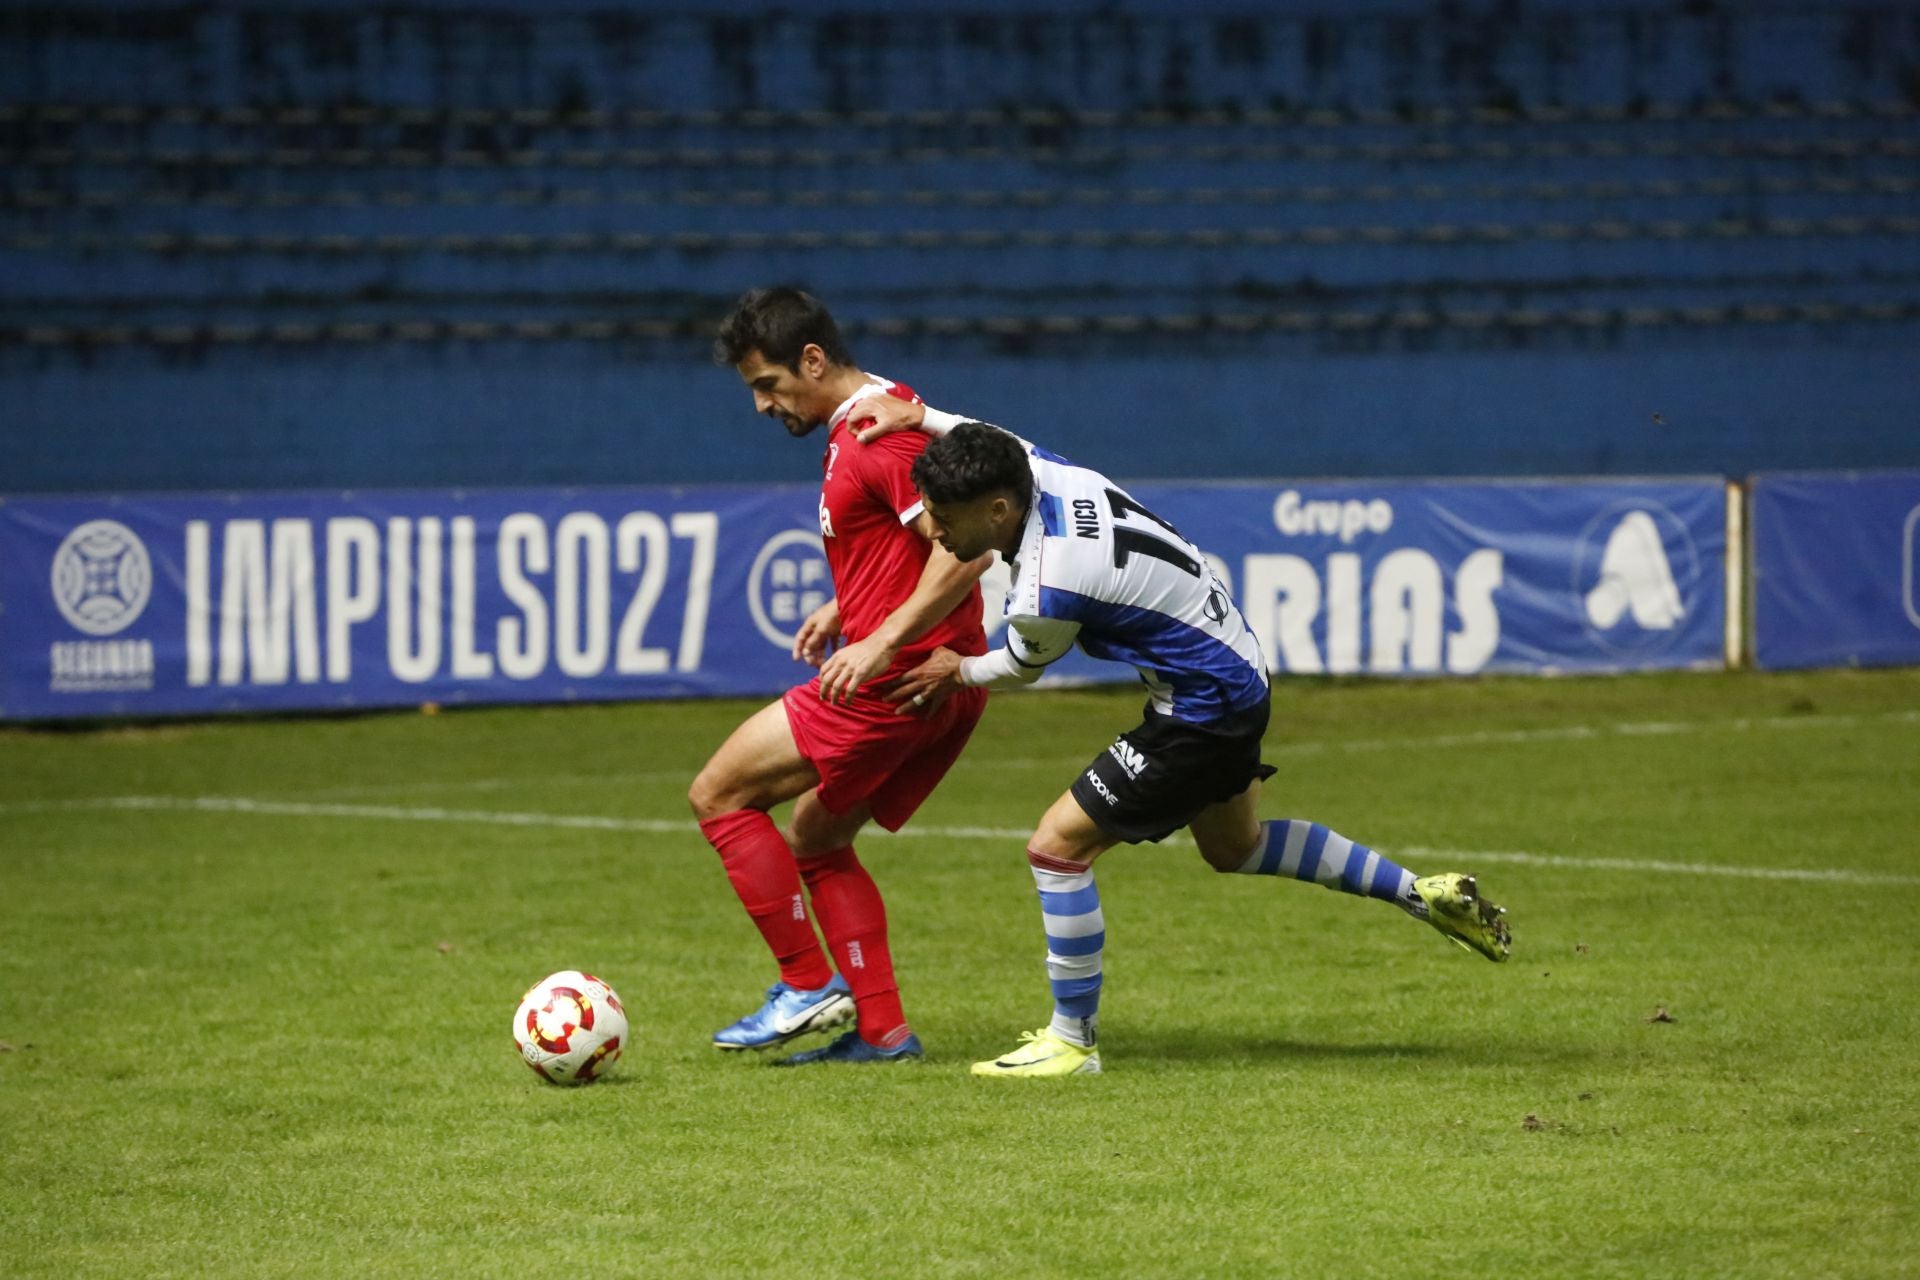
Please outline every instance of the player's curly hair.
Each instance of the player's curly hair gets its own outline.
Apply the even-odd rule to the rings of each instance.
[[[733,367],[755,349],[768,361],[797,371],[803,349],[810,344],[819,345],[831,363],[850,367],[855,361],[828,309],[815,298],[797,287],[779,286],[746,292],[720,326],[712,349],[715,363]]]
[[[1025,503],[1034,484],[1025,446],[1018,438],[996,427],[976,421],[958,424],[950,433],[932,441],[915,461],[910,471],[912,481],[927,500],[942,504],[964,502],[995,492],[1012,491]]]

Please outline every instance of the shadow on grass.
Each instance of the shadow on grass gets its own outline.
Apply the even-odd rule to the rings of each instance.
[[[1564,1045],[1532,1042],[1475,1043],[1335,1042],[1300,1040],[1254,1034],[1238,1035],[1216,1028],[1160,1028],[1125,1032],[1101,1037],[1117,1056],[1127,1059],[1177,1061],[1255,1062],[1318,1061],[1391,1062],[1395,1061],[1447,1063],[1462,1066],[1491,1065],[1510,1066],[1519,1061],[1538,1063],[1575,1063],[1591,1055]]]
[[[1425,1059],[1447,1056],[1451,1051],[1443,1045],[1395,1043],[1338,1043],[1312,1042],[1254,1035],[1237,1036],[1215,1028],[1127,1031],[1115,1036],[1102,1036],[1103,1044],[1110,1042],[1115,1051],[1128,1058],[1180,1061],[1237,1060],[1368,1060]]]

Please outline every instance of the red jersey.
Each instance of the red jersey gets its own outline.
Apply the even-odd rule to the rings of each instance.
[[[922,576],[933,545],[912,528],[923,503],[909,476],[912,464],[930,441],[920,431],[899,432],[862,445],[847,424],[850,409],[866,394],[890,394],[909,401],[919,400],[909,387],[883,381],[841,405],[830,420],[819,514],[821,534],[839,605],[843,635],[849,643],[866,637],[911,596]],[[904,648],[888,672],[892,675],[914,666],[935,647],[944,646],[965,656],[986,653],[980,593],[977,584],[946,617]]]

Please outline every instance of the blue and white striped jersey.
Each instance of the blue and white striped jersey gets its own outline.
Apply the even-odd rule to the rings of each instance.
[[[1244,617],[1198,548],[1105,476],[1028,445],[1035,489],[1006,601],[1008,652],[1029,680],[1077,642],[1090,656],[1132,664],[1146,682],[1155,710],[1186,723],[1209,724],[1258,706],[1268,694],[1268,676],[1259,645]]]

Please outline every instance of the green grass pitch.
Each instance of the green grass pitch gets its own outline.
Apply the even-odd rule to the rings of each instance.
[[[755,1004],[772,968],[684,807],[689,777],[751,703],[624,705],[0,734],[0,1274],[12,1276],[1088,1276],[1910,1277],[1920,1273],[1920,671],[1415,683],[1282,682],[1269,742],[1268,816],[1312,817],[1423,870],[1470,869],[1512,914],[1514,959],[1490,965],[1387,907],[1291,882],[1213,875],[1189,844],[1117,849],[1099,867],[1109,929],[1101,1077],[1057,1082],[974,1081],[966,1068],[1046,1020],[1044,949],[1020,837],[1084,761],[1137,713],[1137,691],[1000,695],[965,758],[905,834],[861,846],[888,897],[904,998],[930,1058],[913,1066],[785,1072],[710,1050],[709,1033]],[[525,986],[566,966],[596,970],[623,994],[637,1034],[610,1081],[583,1090],[547,1087],[515,1059],[507,1021]]]

